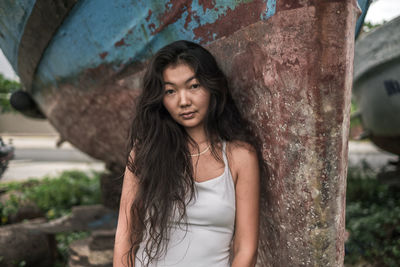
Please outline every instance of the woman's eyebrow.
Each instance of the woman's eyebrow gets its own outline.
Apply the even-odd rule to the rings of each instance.
[[[192,80],[197,78],[194,76],[193,76],[189,78],[185,81],[185,85],[186,84]],[[164,81],[164,85],[168,85],[167,84],[175,86],[175,84],[171,82],[167,81]]]
[[[165,85],[170,84],[168,85],[173,85],[174,87],[175,84],[171,82],[165,81],[162,83]]]
[[[188,79],[187,79],[185,83],[187,83],[194,79],[197,79],[195,78],[197,77],[193,76],[191,77]]]

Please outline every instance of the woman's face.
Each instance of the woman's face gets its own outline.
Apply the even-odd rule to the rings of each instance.
[[[187,64],[179,64],[167,67],[163,72],[164,88],[163,104],[173,119],[178,123],[185,127],[186,130],[191,132],[201,130],[199,131],[204,131],[204,122],[210,102],[210,92],[200,84],[193,71]]]

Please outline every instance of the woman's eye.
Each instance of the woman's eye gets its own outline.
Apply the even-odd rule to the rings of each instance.
[[[165,94],[168,95],[169,94],[173,94],[174,92],[175,91],[171,89],[167,89],[166,91],[165,89]]]
[[[200,84],[192,84],[190,88],[195,89],[199,88],[200,86]]]

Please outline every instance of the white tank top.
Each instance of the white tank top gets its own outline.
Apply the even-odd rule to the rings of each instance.
[[[235,187],[229,167],[226,155],[226,143],[223,141],[223,158],[225,166],[223,174],[217,177],[201,182],[195,182],[195,198],[186,206],[188,228],[186,233],[184,224],[180,226],[176,221],[172,223],[171,233],[167,251],[161,260],[152,263],[148,266],[155,267],[164,267],[168,266],[181,267],[229,267],[230,247],[234,232],[235,212]],[[135,267],[139,267],[143,266],[140,261],[147,262],[143,249],[142,243],[136,254],[135,263]]]

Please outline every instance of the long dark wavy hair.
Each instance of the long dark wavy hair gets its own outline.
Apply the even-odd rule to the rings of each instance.
[[[239,111],[231,95],[226,77],[219,67],[211,53],[201,46],[195,43],[183,40],[174,42],[160,49],[152,58],[143,77],[142,92],[138,99],[136,106],[136,112],[130,129],[126,155],[127,160],[126,164],[129,169],[138,178],[138,188],[129,213],[133,220],[130,239],[131,247],[128,253],[128,266],[133,266],[134,256],[142,240],[147,260],[146,267],[151,262],[160,258],[167,250],[170,231],[169,222],[177,215],[182,224],[187,227],[186,208],[187,203],[193,199],[195,187],[192,163],[188,147],[189,143],[199,151],[199,147],[187,133],[184,128],[173,119],[163,105],[164,88],[163,79],[163,72],[167,67],[179,64],[186,64],[192,69],[200,84],[210,92],[210,101],[208,110],[205,120],[205,130],[207,138],[211,146],[211,152],[215,159],[222,162],[221,158],[217,152],[219,141],[241,141],[251,145],[256,149],[259,158],[261,175],[263,164],[259,141],[253,132],[250,124]]]

